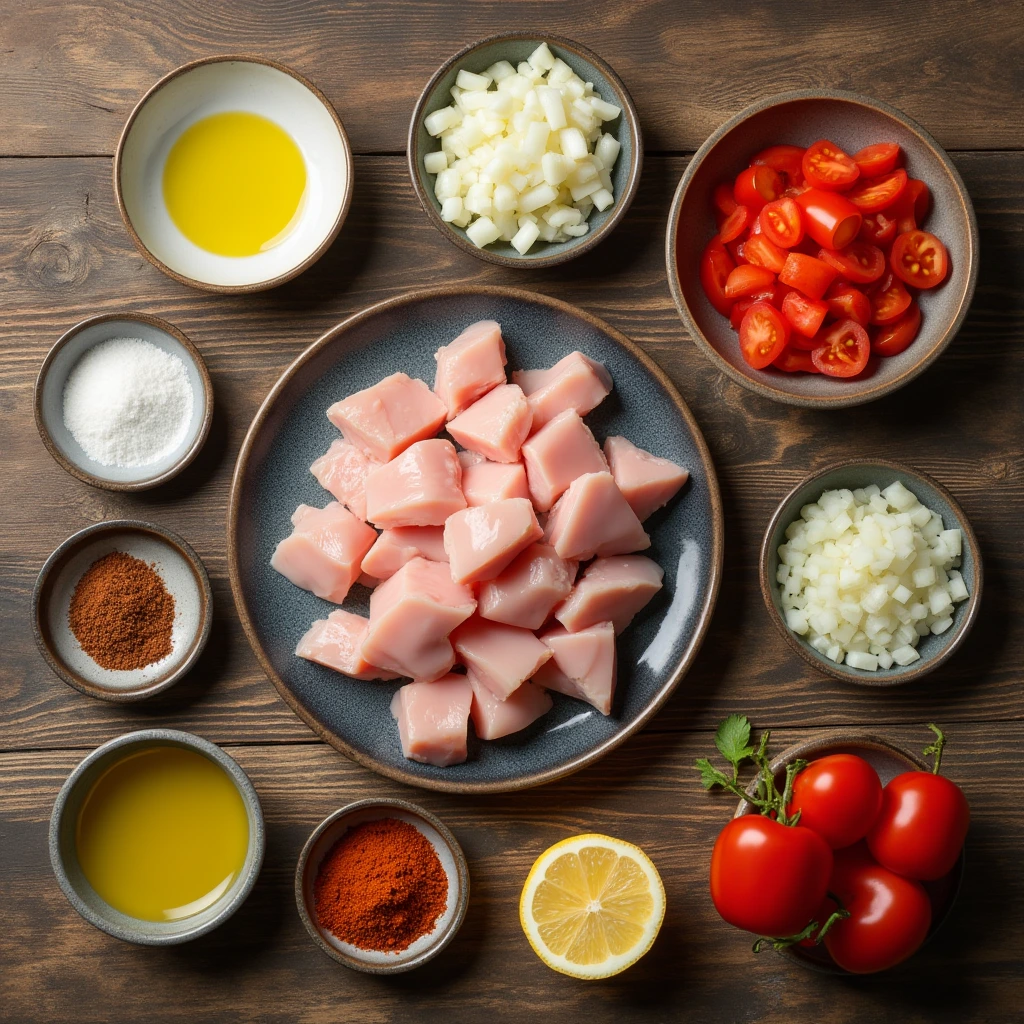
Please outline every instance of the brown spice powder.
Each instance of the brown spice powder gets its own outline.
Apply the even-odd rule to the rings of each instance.
[[[175,603],[161,578],[150,564],[123,552],[113,551],[94,562],[78,581],[72,596],[69,612],[70,628],[84,651],[103,668],[110,670],[136,670],[161,660],[171,653]]]

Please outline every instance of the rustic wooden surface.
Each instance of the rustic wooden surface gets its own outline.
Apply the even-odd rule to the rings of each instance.
[[[725,1022],[1014,1021],[1023,1003],[1020,760],[1024,612],[1024,248],[1024,6],[1020,3],[703,3],[686,0],[503,3],[377,0],[241,3],[0,0],[0,630],[0,1021],[382,1021],[562,1019]],[[251,416],[280,371],[322,331],[371,302],[434,282],[513,282],[581,305],[636,339],[666,368],[701,423],[719,471],[727,519],[726,566],[718,612],[694,668],[652,726],[597,765],[561,783],[508,797],[451,798],[396,786],[350,763],[312,738],[261,674],[238,625],[227,586],[224,523],[232,463]],[[899,393],[867,407],[831,414],[784,408],[753,396],[714,371],[686,338],[664,282],[663,235],[670,196],[690,154],[721,121],[758,95],[814,85],[854,88],[893,102],[926,125],[952,154],[978,209],[982,256],[977,294],[964,329],[937,366]],[[974,810],[963,892],[948,925],[920,956],[889,976],[845,981],[804,972],[770,953],[754,959],[746,936],[720,923],[709,902],[705,877],[711,844],[732,803],[702,794],[688,765],[710,747],[713,725],[728,712],[743,711],[786,743],[827,725],[859,725],[918,748],[932,719],[949,729],[948,774],[963,784]],[[181,62],[214,52],[258,52],[288,63],[320,85],[338,108],[357,152],[353,211],[331,252],[297,281],[262,296],[227,298],[198,294],[159,274],[134,251],[117,215],[110,182],[112,146],[133,102],[154,80]],[[421,84],[448,53],[483,34],[521,26],[567,34],[596,49],[622,74],[640,111],[648,147],[640,193],[614,240],[561,269],[513,274],[464,255],[436,234],[416,204],[401,154],[408,116]],[[896,454],[944,481],[961,501],[982,543],[986,577],[981,619],[961,653],[918,685],[881,694],[849,687],[812,673],[772,631],[756,585],[755,561],[762,530],[777,500],[810,467],[849,453]],[[155,723],[192,730],[224,745],[253,777],[269,823],[267,861],[254,895],[229,924],[195,944],[161,951],[127,946],[94,930],[75,915],[52,879],[46,849],[47,820],[59,784],[89,749],[121,732]],[[125,514],[154,519],[182,533],[206,560],[217,596],[214,635],[199,668],[167,697],[128,710],[85,698],[53,678],[36,652],[27,623],[30,590],[43,559],[68,534],[92,522]],[[151,494],[125,497],[92,489],[63,473],[42,448],[31,417],[32,381],[46,350],[66,328],[91,313],[129,308],[153,312],[179,325],[203,351],[216,387],[217,415],[207,448],[182,478]],[[326,959],[307,939],[294,909],[290,883],[298,848],[321,817],[352,798],[397,794],[422,802],[449,822],[470,857],[474,899],[463,932],[431,967],[390,980],[359,976]],[[517,925],[517,894],[532,858],[551,842],[582,830],[604,831],[643,844],[665,876],[669,911],[656,947],[635,969],[608,983],[582,984],[549,972],[531,953]]]

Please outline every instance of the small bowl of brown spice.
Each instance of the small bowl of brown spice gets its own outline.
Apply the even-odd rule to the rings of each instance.
[[[32,621],[39,650],[55,673],[68,684],[89,695],[116,703],[141,700],[169,688],[193,667],[208,640],[212,621],[212,593],[205,567],[190,546],[177,535],[154,524],[130,520],[114,520],[87,527],[64,541],[48,558],[39,575],[33,594]]]
[[[295,878],[295,896],[300,917],[315,943],[332,958],[352,969],[375,974],[391,974],[412,970],[436,956],[450,943],[462,924],[469,899],[469,868],[458,842],[440,820],[422,808],[400,799],[358,801],[331,814],[312,832],[299,857]]]

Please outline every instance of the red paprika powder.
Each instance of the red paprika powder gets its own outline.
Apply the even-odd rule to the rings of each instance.
[[[412,824],[399,819],[387,818],[358,824],[345,833],[320,864],[314,887],[315,909],[319,924],[339,939],[365,950],[399,952],[432,930],[447,906],[448,878],[431,842]]]

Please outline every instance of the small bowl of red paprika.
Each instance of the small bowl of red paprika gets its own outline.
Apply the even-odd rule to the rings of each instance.
[[[374,974],[395,974],[415,969],[435,957],[451,942],[464,920],[469,898],[469,874],[466,859],[456,839],[438,818],[412,803],[395,799],[357,801],[331,814],[312,832],[300,855],[295,874],[295,896],[300,917],[314,942],[329,956],[351,969]]]
[[[890,105],[851,93],[799,91],[766,98],[736,115],[714,133],[692,159],[677,189],[667,225],[666,258],[670,289],[686,328],[700,348],[730,377],[760,395],[795,406],[835,408],[866,403],[901,388],[937,359],[961,326],[975,289],[979,238],[973,207],[961,178],[946,153],[925,130]]]

